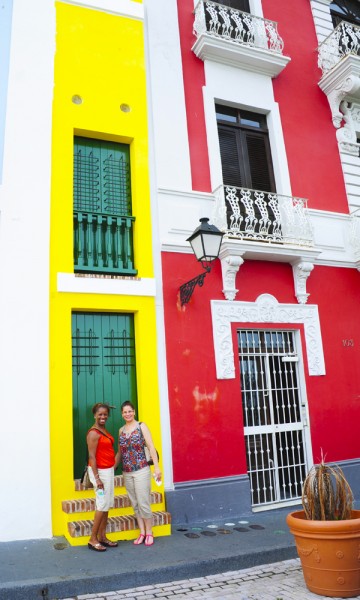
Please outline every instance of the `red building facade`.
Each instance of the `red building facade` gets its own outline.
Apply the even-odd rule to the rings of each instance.
[[[360,457],[357,435],[360,395],[359,249],[360,167],[358,135],[360,128],[360,98],[357,93],[360,38],[358,2],[331,2],[327,0],[226,0],[218,3],[202,0],[159,1],[157,8],[149,6],[149,35],[155,35],[155,22],[162,17],[169,39],[149,56],[153,63],[152,95],[154,110],[154,136],[161,249],[165,339],[172,455],[172,479],[167,491],[167,504],[175,522],[237,515],[299,503],[303,478],[310,466],[324,458],[342,465],[357,494],[356,470]],[[188,304],[180,305],[179,287],[201,271],[185,241],[203,215],[225,233],[220,254],[202,288],[196,288]],[[162,110],[161,89],[167,86],[168,107]]]

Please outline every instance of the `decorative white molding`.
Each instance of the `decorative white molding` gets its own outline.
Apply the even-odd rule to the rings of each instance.
[[[296,326],[302,324],[304,328],[309,374],[313,376],[325,375],[325,367],[318,309],[317,305],[280,304],[276,298],[269,294],[262,294],[253,302],[244,302],[220,300],[211,300],[211,307],[217,379],[235,379],[234,353],[231,327],[231,323],[274,323],[279,324],[284,323]]]
[[[215,38],[203,33],[199,36],[192,49],[196,56],[203,61],[207,59],[212,61],[266,75],[272,78],[276,77],[286,66],[290,62],[290,58],[280,54],[276,54],[264,49],[238,45],[233,44],[231,40]]]
[[[322,77],[319,83],[319,87],[327,96],[332,115],[333,124],[337,128],[339,128],[344,117],[343,113],[340,110],[340,105],[345,98],[353,99],[354,98],[360,98],[360,58],[353,55],[346,55],[341,61]]]
[[[308,298],[310,294],[306,292],[306,286],[307,280],[315,266],[310,262],[300,260],[292,264],[293,268],[294,283],[295,289],[295,294],[299,304],[306,304]]]
[[[127,278],[121,279],[101,278],[94,276],[78,276],[68,273],[58,273],[57,278],[57,291],[68,293],[105,294],[126,296],[148,296],[152,297],[156,295],[155,279],[150,278],[134,279]]]
[[[360,210],[356,211],[351,217],[350,236],[350,241],[354,251],[356,268],[360,271]]]
[[[339,141],[339,149],[341,153],[347,154],[352,156],[359,157],[360,145],[360,144],[343,141]],[[346,175],[346,172],[344,168],[344,175]]]
[[[350,103],[344,100],[340,103],[340,109],[344,123],[343,127],[337,129],[336,134],[337,139],[339,143],[356,144],[357,139],[355,127],[353,114],[350,108]]]
[[[223,292],[226,300],[230,301],[234,300],[238,291],[235,286],[236,275],[244,261],[242,257],[244,250],[227,241],[223,241],[219,255],[221,263],[223,284]]]

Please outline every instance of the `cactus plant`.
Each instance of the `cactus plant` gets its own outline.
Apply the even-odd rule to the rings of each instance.
[[[351,488],[344,475],[342,469],[338,466],[330,466],[324,463],[323,458],[321,463],[312,467],[305,479],[303,487],[302,502],[307,519],[312,520],[321,520],[325,521],[350,519],[354,500]]]

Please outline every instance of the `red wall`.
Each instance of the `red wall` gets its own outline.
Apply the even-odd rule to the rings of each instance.
[[[192,181],[193,190],[211,192],[210,173],[208,159],[207,143],[202,88],[205,84],[204,67],[203,62],[195,56],[191,49],[196,39],[193,34],[194,10],[194,4],[193,0],[178,0],[179,29],[180,33],[185,98],[189,139],[189,148],[191,165]]]
[[[310,208],[348,213],[348,206],[336,136],[336,131],[332,123],[331,114],[327,98],[318,85],[322,72],[317,66],[317,48],[318,44],[309,0],[299,0],[292,2],[285,0],[262,0],[264,17],[278,22],[278,30],[284,41],[284,54],[291,57],[291,62],[273,82],[275,99],[279,104],[289,168],[293,195],[308,198]]]
[[[210,307],[210,299],[223,299],[219,260],[206,278],[203,288],[196,288],[189,304],[181,308],[178,295],[179,286],[199,273],[199,265],[191,255],[163,253],[163,270],[166,336],[170,410],[172,433],[174,478],[176,482],[236,475],[246,472],[246,463],[238,363],[235,359],[236,378],[231,380],[216,380]],[[310,421],[314,461],[320,458],[322,449],[330,462],[358,457],[357,433],[360,396],[360,323],[352,317],[358,311],[359,299],[354,290],[359,289],[360,275],[356,270],[316,266],[308,281],[308,290],[311,294],[310,303],[318,304],[324,345],[326,376],[310,376],[305,373],[310,415]],[[238,274],[237,286],[240,291],[236,300],[254,301],[262,293],[271,293],[282,303],[295,303],[292,268],[287,264],[253,261],[245,261]],[[354,346],[343,346],[343,340],[353,340]],[[233,338],[235,357],[236,353],[235,325]]]
[[[275,99],[279,104],[289,168],[293,195],[309,199],[309,208],[348,213],[348,207],[336,137],[327,98],[318,86],[321,74],[317,66],[317,41],[309,0],[263,0],[264,17],[278,22],[278,30],[285,43],[284,54],[291,57],[291,62],[273,82]],[[191,49],[195,39],[192,33],[194,0],[178,0],[179,21],[184,83],[193,189],[201,191],[211,191],[202,89],[205,83],[203,62],[195,56]]]
[[[201,268],[192,255],[162,253],[168,376],[173,452],[174,481],[178,482],[242,474],[247,472],[244,440],[238,363],[236,359],[236,378],[232,380],[216,380],[210,306],[211,299],[223,299],[220,263],[217,261],[202,288],[196,288],[190,304],[180,307],[178,292],[180,286],[200,272]],[[280,34],[285,42],[285,54],[291,57],[291,62],[273,82],[275,98],[279,104],[293,194],[309,199],[309,208],[348,213],[348,207],[336,138],[327,99],[318,86],[321,73],[317,66],[317,42],[312,14],[308,0],[263,0],[264,17],[278,21]],[[309,303],[318,304],[323,341],[326,370],[326,376],[308,376],[304,347],[305,372],[314,462],[319,461],[322,450],[329,462],[355,458],[359,455],[357,435],[360,399],[360,320],[353,317],[358,314],[360,274],[354,269],[316,266],[308,281]],[[192,52],[193,0],[178,0],[184,84],[193,186],[193,190],[210,191],[210,182],[202,88],[205,82],[203,64]],[[271,293],[282,303],[296,303],[292,270],[289,264],[246,260],[237,277],[238,300],[254,301],[261,293]],[[236,357],[235,325],[233,329],[234,352]]]

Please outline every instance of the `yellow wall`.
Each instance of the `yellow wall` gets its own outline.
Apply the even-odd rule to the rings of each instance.
[[[50,377],[52,503],[54,536],[62,534],[63,522],[60,502],[74,497],[73,469],[72,416],[71,319],[72,311],[131,312],[135,315],[136,363],[138,394],[138,409],[140,418],[149,424],[156,444],[159,449],[160,431],[156,353],[155,298],[115,295],[63,293],[57,292],[57,273],[73,273],[73,136],[78,135],[130,143],[132,199],[133,214],[136,218],[134,241],[135,266],[139,277],[153,277],[148,166],[148,152],[143,31],[143,24],[139,21],[98,11],[57,2],[57,28],[53,117],[51,232],[50,349],[51,354]],[[130,105],[130,112],[121,112],[120,104]],[[74,95],[81,96],[82,104],[75,104],[72,100]]]

